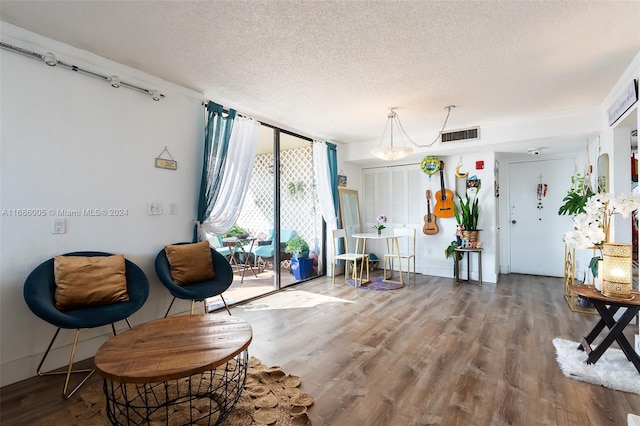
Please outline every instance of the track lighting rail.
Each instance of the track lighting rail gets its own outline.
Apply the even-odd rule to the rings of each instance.
[[[139,86],[121,81],[119,77],[105,75],[70,64],[64,62],[57,59],[53,53],[49,52],[45,54],[41,54],[19,47],[6,43],[0,41],[0,48],[40,61],[51,67],[57,66],[82,74],[108,82],[115,88],[124,87],[150,96],[155,102],[165,98],[165,95],[156,90],[143,88]]]

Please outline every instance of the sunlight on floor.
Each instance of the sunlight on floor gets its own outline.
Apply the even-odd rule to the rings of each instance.
[[[329,296],[322,295],[300,290],[285,290],[272,297],[271,296],[259,299],[244,305],[243,308],[249,311],[307,308],[332,303],[356,303],[352,301]]]

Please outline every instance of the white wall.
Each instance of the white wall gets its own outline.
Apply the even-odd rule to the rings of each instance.
[[[493,193],[493,161],[497,160],[499,164],[499,186],[501,195],[498,200],[481,199],[481,226],[484,230],[480,237],[483,243],[483,279],[490,282],[496,282],[499,273],[509,273],[509,244],[508,223],[509,217],[508,198],[503,195],[509,193],[509,179],[508,170],[510,162],[537,161],[527,154],[501,153],[502,148],[513,142],[527,142],[532,146],[548,146],[545,144],[560,144],[579,135],[585,135],[585,148],[574,152],[564,152],[553,155],[541,155],[542,159],[575,157],[576,171],[582,173],[588,144],[589,162],[595,167],[598,153],[610,153],[611,191],[617,194],[629,191],[629,150],[627,141],[619,137],[615,139],[616,146],[614,151],[614,132],[628,135],[628,127],[636,127],[640,119],[637,113],[638,104],[624,114],[616,126],[609,128],[606,115],[606,110],[632,79],[640,77],[640,52],[632,62],[600,106],[537,116],[515,122],[468,123],[481,126],[481,140],[450,145],[446,147],[438,147],[438,156],[456,164],[461,157],[467,171],[478,160],[485,159],[485,170],[477,174],[482,180],[482,196],[487,197],[489,192]],[[433,243],[435,259],[423,259],[423,273],[440,276],[450,276],[448,261],[438,260],[436,250],[448,239],[443,236],[453,233],[453,222],[439,221],[441,241],[430,239]],[[339,158],[344,165],[358,165],[365,168],[378,167],[379,161],[371,161],[369,154],[372,143],[352,143],[339,152]],[[616,216],[614,220],[614,235],[622,241],[629,238],[629,222],[615,227]],[[571,182],[546,182],[554,187],[568,189]],[[390,166],[412,164],[412,159],[392,162]],[[577,259],[581,268],[588,264],[589,258],[586,253],[584,259]],[[362,190],[362,186],[350,185],[351,189]],[[452,174],[446,179],[453,179]]]
[[[426,235],[422,232],[427,206],[425,193],[428,188],[432,191],[431,205],[433,213],[436,193],[441,190],[440,176],[438,172],[430,178],[421,171],[419,163],[408,164],[395,167],[374,167],[363,169],[365,183],[360,195],[364,232],[369,232],[375,223],[375,217],[382,213],[389,217],[388,227],[401,226],[417,228],[416,269],[418,273],[436,276],[453,277],[453,259],[445,257],[444,250],[455,239],[456,223],[455,218],[437,218],[438,234]],[[456,179],[454,171],[459,160],[462,164],[462,171],[481,180],[481,188],[478,193],[480,210],[478,227],[482,230],[479,236],[484,248],[482,257],[483,271],[483,281],[496,283],[498,279],[496,217],[496,201],[494,190],[494,165],[495,155],[491,151],[452,157],[448,156],[437,156],[444,164],[445,188],[464,196],[466,185],[466,179]],[[478,280],[478,269],[474,257],[470,267],[471,279]],[[372,252],[379,254],[384,252],[384,243],[374,243],[371,248]],[[393,202],[397,199],[405,199],[410,200],[401,206]],[[484,169],[476,169],[476,161],[484,161]],[[463,275],[466,276],[466,266]],[[376,174],[381,178],[375,179]]]
[[[149,96],[124,88],[115,89],[105,82],[57,67],[49,67],[38,61],[0,49],[1,122],[0,263],[1,385],[5,385],[34,375],[39,361],[55,329],[32,313],[25,304],[22,293],[23,283],[29,272],[40,263],[55,255],[73,251],[92,250],[120,253],[143,268],[150,282],[150,298],[132,320],[133,325],[163,316],[170,301],[169,294],[156,278],[153,263],[156,253],[167,243],[190,240],[197,202],[203,135],[202,96],[127,67],[3,23],[2,41],[39,52],[53,51],[60,60],[108,75],[115,74],[125,81],[161,91],[167,98],[155,103]],[[125,216],[66,217],[67,234],[51,235],[52,222],[59,209],[126,209]],[[77,359],[90,358],[111,333],[108,326],[82,333]],[[62,331],[50,357],[52,367],[64,365],[68,360],[73,331]],[[154,160],[166,146],[179,165],[176,171],[154,168]],[[165,215],[148,216],[146,211],[149,200],[164,203]],[[45,216],[17,216],[17,209],[45,209]],[[178,204],[177,215],[167,215],[170,201]],[[187,304],[179,304],[186,311]]]
[[[634,105],[619,118],[614,124],[610,126],[606,112],[614,103],[626,88],[634,79],[640,80],[640,54],[639,52],[603,102],[603,111],[601,123],[602,131],[599,142],[601,146],[601,153],[609,153],[609,175],[611,183],[610,192],[616,195],[631,192],[630,155],[631,157],[630,137],[629,133],[632,128],[638,129],[640,118],[638,114],[638,102]],[[624,219],[619,215],[614,215],[612,221],[611,240],[624,243],[631,243],[631,224],[629,219]]]

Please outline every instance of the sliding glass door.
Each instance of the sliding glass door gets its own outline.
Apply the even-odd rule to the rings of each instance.
[[[281,287],[318,275],[318,259],[322,249],[322,218],[318,206],[318,201],[313,169],[312,147],[311,141],[289,134],[281,133],[279,140],[279,163],[280,167],[279,198],[280,228],[282,241],[288,241],[289,249],[285,256],[283,266],[287,260],[289,270],[288,277],[286,267],[282,269]]]
[[[249,238],[244,246],[249,267],[244,270],[239,280],[237,275],[228,295],[236,302],[259,296],[318,275],[317,261],[323,249],[322,236],[323,221],[318,208],[316,185],[314,178],[311,140],[269,126],[261,125],[260,138],[250,184],[242,211],[237,223],[238,228],[248,234]],[[302,259],[295,259],[298,250]]]

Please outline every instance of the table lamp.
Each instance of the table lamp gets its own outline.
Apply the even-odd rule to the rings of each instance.
[[[602,291],[603,295],[614,298],[627,299],[631,299],[631,281],[632,259],[632,246],[628,244],[605,243],[602,247],[603,258]]]

